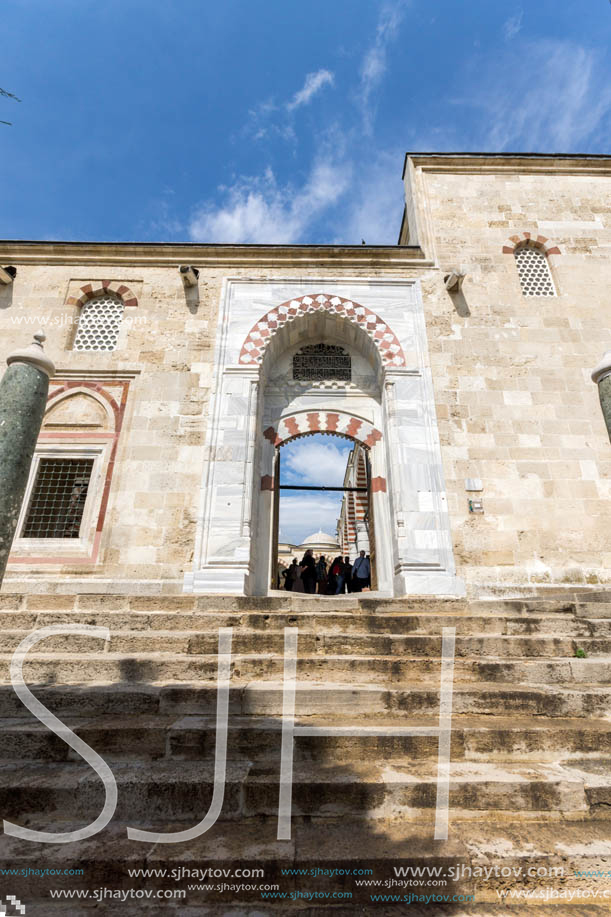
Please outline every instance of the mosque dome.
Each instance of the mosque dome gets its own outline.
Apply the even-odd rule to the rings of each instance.
[[[304,539],[302,545],[315,545],[320,546],[327,545],[337,547],[338,545],[337,538],[319,530],[318,532],[311,535]]]

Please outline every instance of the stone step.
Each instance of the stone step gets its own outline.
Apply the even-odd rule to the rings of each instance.
[[[611,721],[590,719],[586,724],[575,719],[539,719],[533,724],[531,717],[468,717],[457,715],[452,719],[451,759],[455,761],[499,761],[517,759],[541,762],[561,760],[566,763],[572,758],[611,756]],[[295,760],[341,763],[347,761],[388,761],[437,759],[439,744],[436,736],[403,736],[392,734],[395,730],[416,727],[438,727],[438,718],[427,716],[366,716],[341,718],[341,723],[332,723],[328,717],[302,717],[297,723],[309,727],[323,727],[331,725],[344,735],[307,735],[296,738],[294,745]],[[229,756],[243,755],[258,760],[265,758],[279,759],[282,721],[239,716],[230,720]],[[172,722],[167,733],[168,756],[200,760],[215,753],[215,718],[188,715]],[[364,727],[375,729],[377,735],[349,735],[350,731]]]
[[[587,720],[538,717],[535,723],[531,717],[472,717],[456,714],[452,721],[452,760],[499,761],[516,759],[542,762],[611,755],[611,722],[604,720]],[[212,761],[215,756],[216,722],[215,716],[140,716],[127,714],[122,716],[68,717],[63,721],[89,745],[109,760],[153,760],[165,757]],[[429,716],[365,714],[338,718],[315,716],[298,718],[298,723],[310,727],[333,727],[341,734],[300,736],[295,743],[295,761],[322,761],[326,763],[342,763],[347,760],[369,761],[437,759],[439,745],[436,736],[408,736],[394,734],[401,729],[438,726],[438,718]],[[0,719],[0,761],[34,762],[80,760],[65,742],[32,717]],[[229,717],[228,757],[232,760],[279,760],[282,725],[280,718],[233,715]],[[350,731],[371,727],[376,734],[351,735]]]
[[[10,593],[6,583],[0,597],[0,612],[98,612],[102,611],[188,613],[204,612],[223,613],[268,613],[305,612],[328,613],[333,611],[356,614],[390,615],[399,613],[466,614],[482,615],[495,614],[530,614],[575,613],[577,605],[586,615],[591,611],[611,603],[611,592],[570,594],[565,596],[475,600],[414,596],[390,599],[352,595],[339,597],[295,595],[280,593],[267,597],[241,597],[217,595],[137,595],[102,593],[65,594],[61,593]]]
[[[444,898],[419,898],[423,903],[420,907],[414,895],[426,893],[421,888],[419,893],[413,886],[411,894],[405,893],[400,889],[394,889],[395,901],[410,902],[404,904],[372,903],[371,892],[363,889],[350,893],[351,905],[317,903],[288,901],[278,902],[261,901],[261,893],[257,898],[257,904],[220,904],[207,901],[204,912],[201,905],[169,902],[160,906],[125,902],[120,912],[122,917],[167,917],[178,913],[182,917],[242,917],[271,917],[275,915],[299,914],[305,917],[325,917],[331,912],[334,917],[354,917],[355,913],[362,914],[372,914],[383,909],[384,917],[404,917],[407,908],[416,917],[445,917],[449,912],[454,917],[507,917],[509,905],[480,902],[476,905],[467,903],[453,904],[451,912],[443,910],[444,905],[432,903]],[[570,912],[561,912],[557,905],[533,905],[518,901],[520,917],[589,917],[608,917],[608,907],[589,904],[572,904]],[[28,907],[28,917],[53,917],[57,914],[68,914],[72,917],[90,917],[91,909],[84,909],[72,902],[66,911],[66,904],[35,902]],[[295,895],[307,895],[301,888],[284,894],[288,900]],[[444,891],[428,889],[427,895],[443,895]],[[451,892],[446,901],[454,902]],[[455,900],[468,901],[463,898]]]
[[[218,672],[218,657],[212,654],[134,653],[43,653],[29,652],[24,664],[24,678],[30,684],[57,683],[119,682],[140,683],[163,681],[175,682],[213,680]],[[601,655],[590,659],[566,658],[510,658],[489,656],[483,659],[457,658],[454,665],[454,682],[509,682],[528,685],[568,683],[598,685],[611,685],[611,657]],[[440,660],[426,657],[332,654],[300,655],[298,663],[298,677],[303,681],[392,683],[396,685],[408,680],[423,679],[430,681],[440,677]],[[244,680],[281,678],[283,673],[283,657],[279,654],[232,654],[231,678]],[[11,655],[0,654],[0,677],[7,683]]]
[[[548,814],[606,817],[611,799],[610,759],[593,762],[588,759],[566,765],[534,763],[451,762],[450,771],[449,806],[455,815],[507,814],[526,819]],[[361,817],[367,819],[396,817],[415,822],[435,808],[437,792],[437,762],[425,761],[382,764],[351,762],[340,765],[307,763],[293,766],[293,814],[305,817]],[[168,819],[194,824],[204,816],[212,797],[214,767],[209,761],[164,760],[148,765],[114,762],[112,769],[118,788],[117,821],[149,826],[151,830],[164,830]],[[86,763],[50,763],[32,765],[1,763],[0,768],[0,809],[4,819],[36,828],[36,813],[61,813],[63,818],[81,818],[87,823],[100,812],[105,798],[101,780]],[[277,815],[280,762],[227,762],[222,821]]]
[[[280,592],[268,597],[251,597],[224,595],[132,595],[120,593],[41,593],[37,594],[9,593],[6,582],[0,598],[0,611],[44,611],[48,610],[67,611],[96,611],[100,610],[186,612],[204,611],[240,613],[262,611],[266,613],[315,610],[323,611],[338,610],[381,614],[427,610],[431,612],[460,613],[468,610],[469,602],[464,599],[440,598],[432,596],[413,596],[394,599],[353,594],[341,596],[320,596]],[[565,602],[555,599],[542,601],[539,606],[551,609],[574,609],[574,601]],[[526,607],[526,602],[510,603],[509,607]]]
[[[147,653],[198,655],[211,655],[218,651],[219,630],[208,633],[193,633],[189,631],[112,631],[108,642],[96,637],[68,634],[50,636],[37,646],[46,654],[93,653]],[[457,636],[455,643],[455,657],[476,658],[492,657],[509,658],[573,658],[579,648],[589,656],[609,656],[611,652],[611,637],[585,637],[579,638],[532,635],[495,635],[475,633],[469,636]],[[419,657],[440,657],[442,644],[441,628],[436,635],[364,634],[315,632],[299,629],[298,650],[300,655],[345,655]],[[232,653],[237,654],[284,654],[284,631],[275,632],[240,629],[232,633]],[[5,630],[0,636],[0,653],[12,653],[27,634],[21,631]]]
[[[137,716],[157,716],[212,715],[216,713],[217,690],[215,681],[200,681],[190,683],[129,684],[125,682],[101,684],[40,684],[32,686],[36,697],[59,717],[112,716],[127,714]],[[453,691],[453,712],[460,715],[515,716],[535,717],[533,725],[542,717],[558,718],[611,718],[611,687],[574,684],[520,686],[499,682],[478,682],[467,684],[455,683]],[[325,716],[340,722],[343,717],[395,713],[418,716],[439,716],[439,681],[404,681],[400,686],[351,683],[329,683],[299,680],[296,685],[296,712],[298,716]],[[229,690],[229,708],[231,715],[264,716],[281,716],[283,707],[283,681],[262,681],[233,682]],[[0,686],[0,716],[22,718],[29,715],[11,686]]]
[[[239,614],[235,613],[199,612],[186,613],[105,611],[83,612],[46,611],[42,612],[5,612],[0,613],[1,631],[22,631],[24,636],[35,629],[56,624],[80,623],[107,627],[112,631],[143,632],[158,631],[204,633],[218,632],[219,627],[241,628],[257,632],[268,631],[280,632],[286,627],[299,627],[300,631],[333,634],[418,634],[439,635],[443,627],[454,627],[459,635],[487,634],[500,635],[546,635],[574,637],[611,637],[611,621],[605,618],[593,619],[564,614],[528,615],[490,613],[486,615],[458,615],[415,613],[384,615],[358,614],[333,611],[323,614],[309,611],[266,613],[254,612]]]
[[[608,602],[588,603],[577,603],[576,612],[577,616],[587,618],[594,617],[600,619],[607,619],[611,618],[611,602],[607,601]]]
[[[54,914],[89,917],[92,903],[81,911],[76,899],[61,903],[49,899],[49,888],[88,891],[105,887],[137,890],[180,889],[186,897],[164,903],[159,909],[143,900],[110,903],[107,912],[99,904],[96,912],[153,917],[176,913],[183,917],[247,917],[301,913],[306,917],[323,913],[351,917],[356,913],[395,915],[495,917],[510,914],[544,917],[600,917],[609,907],[592,905],[592,897],[567,902],[567,898],[527,906],[523,901],[508,898],[500,905],[501,895],[509,890],[552,888],[560,892],[587,890],[601,894],[611,885],[608,879],[576,879],[574,870],[604,869],[609,861],[609,822],[590,818],[586,821],[524,821],[451,820],[448,841],[433,841],[431,824],[412,824],[399,819],[306,819],[293,817],[291,841],[276,840],[276,818],[256,818],[235,822],[218,822],[199,838],[176,845],[144,844],[127,839],[124,826],[113,822],[95,837],[77,843],[51,846],[53,867],[64,870],[84,865],[83,875],[40,877],[40,846],[4,835],[0,837],[0,863],[23,873],[11,876],[12,892],[27,904],[27,917],[50,917]],[[356,884],[396,879],[395,870],[410,867],[440,878],[448,884],[426,891],[475,896],[473,904],[430,905],[371,903],[371,892],[423,893],[421,877],[402,878],[403,885],[388,887]],[[277,884],[282,894],[312,890],[351,892],[350,906],[318,906],[300,899],[275,905],[261,899],[261,884]],[[238,880],[246,887],[240,892],[226,895],[202,887],[209,883],[194,871],[206,868],[223,871],[213,882],[237,882],[235,870],[262,867],[265,876]],[[80,824],[55,816],[41,823],[43,831],[75,830]],[[159,875],[129,877],[128,868],[158,870]],[[557,870],[550,877],[528,878],[528,870]],[[168,823],[164,830],[181,830],[185,825]],[[303,870],[302,875],[287,875],[287,870]],[[368,870],[364,876],[353,875],[358,868]]]

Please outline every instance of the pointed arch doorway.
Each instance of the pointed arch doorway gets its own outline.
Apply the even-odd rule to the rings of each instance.
[[[372,480],[369,447],[351,437],[342,437],[353,445],[346,462],[342,485],[282,483],[282,450],[290,443],[308,436],[316,436],[315,431],[294,437],[276,446],[274,457],[271,559],[269,582],[271,590],[282,589],[281,566],[279,561],[281,496],[298,495],[304,497],[319,495],[342,495],[335,526],[325,525],[326,529],[337,533],[337,549],[334,554],[349,557],[352,563],[363,549],[370,561],[371,572],[370,587],[374,592],[377,588],[374,515],[371,485]],[[326,554],[326,559],[329,567],[333,559]],[[322,534],[322,524],[319,518],[319,534]],[[300,538],[301,554],[305,547]]]
[[[363,521],[374,527],[378,594],[393,596],[416,594],[463,595],[465,586],[456,578],[422,303],[416,283],[371,279],[325,281],[326,293],[312,292],[312,280],[228,280],[223,288],[216,335],[210,408],[205,443],[192,571],[185,574],[185,591],[265,596],[270,588],[274,524],[275,454],[281,442],[314,431],[346,436],[366,448],[370,462],[369,503]],[[295,371],[321,356],[337,364],[333,373]],[[350,365],[350,373],[337,370]]]
[[[274,588],[277,554],[280,495],[283,490],[279,473],[282,447],[296,439],[316,434],[321,434],[350,440],[354,445],[353,451],[364,458],[365,480],[360,478],[358,465],[354,470],[353,483],[336,489],[360,498],[354,506],[354,517],[349,511],[346,529],[341,540],[342,553],[349,555],[352,562],[357,555],[359,542],[365,544],[365,531],[378,532],[374,549],[377,589],[384,594],[392,594],[392,550],[390,514],[386,473],[386,445],[381,431],[373,421],[345,410],[330,407],[326,410],[293,410],[263,430],[260,455],[261,472],[256,534],[253,545],[253,561],[255,594],[264,594],[270,588]],[[358,395],[359,408],[375,413],[380,408],[375,398],[365,392]],[[322,490],[320,486],[311,490]]]

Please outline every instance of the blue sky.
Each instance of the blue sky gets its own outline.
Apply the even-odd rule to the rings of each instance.
[[[342,486],[348,456],[353,446],[352,440],[320,434],[315,434],[290,441],[280,449],[281,467],[280,483],[291,485],[326,486]],[[337,492],[283,491],[280,498],[280,513],[279,524],[280,540],[300,545],[306,537],[320,529],[330,535],[335,535],[343,495]]]
[[[611,4],[606,0],[542,0],[510,4],[455,0],[310,0],[306,3],[180,0],[104,0],[3,0],[0,86],[20,96],[20,103],[0,98],[0,118],[14,122],[12,127],[0,126],[0,151],[3,181],[0,238],[328,243],[396,243],[402,212],[401,170],[404,150],[490,150],[607,152],[611,125]]]

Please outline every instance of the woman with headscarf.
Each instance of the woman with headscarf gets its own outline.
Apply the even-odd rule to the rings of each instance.
[[[327,580],[327,563],[324,555],[321,555],[316,565],[316,573],[318,593],[320,595],[326,594]]]
[[[315,593],[316,587],[316,567],[313,555],[312,549],[308,548],[305,553],[301,563],[301,568],[302,576],[305,592],[310,593]]]
[[[305,592],[304,582],[302,576],[302,567],[298,563],[296,557],[288,570],[293,570],[293,576],[291,590],[293,592],[297,592],[301,593]]]

